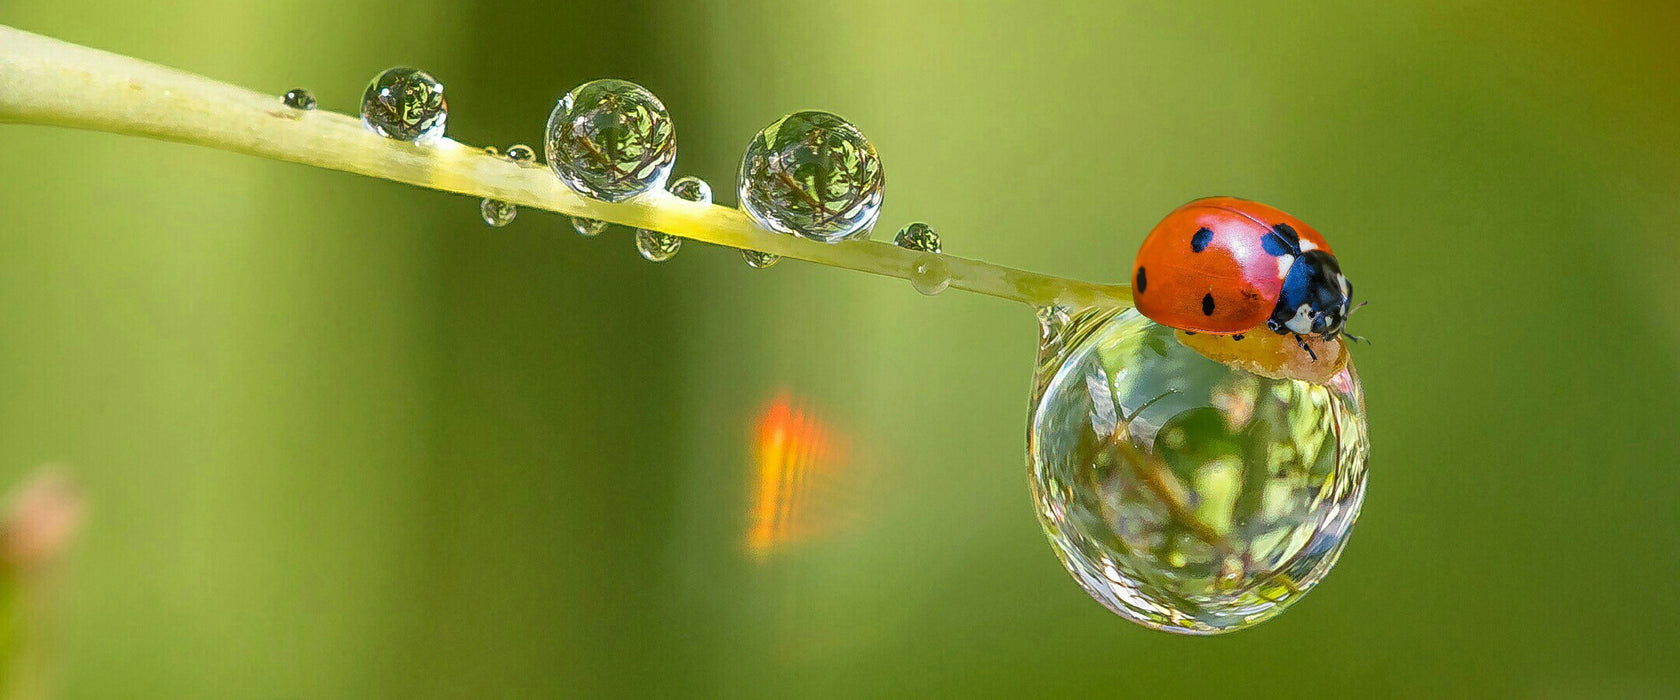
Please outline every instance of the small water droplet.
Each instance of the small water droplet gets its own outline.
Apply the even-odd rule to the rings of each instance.
[[[579,85],[558,101],[547,122],[545,145],[549,166],[568,187],[581,194],[608,202],[620,202],[664,186],[675,160],[676,146],[672,122],[666,108],[651,92],[634,83],[613,79],[602,79]]]
[[[664,262],[674,258],[681,248],[682,238],[665,233],[643,229],[639,229],[636,233],[635,239],[637,250],[643,258],[651,262]]]
[[[442,138],[447,120],[447,108],[443,84],[424,71],[408,67],[394,67],[381,73],[370,82],[363,95],[361,113],[363,124],[377,134],[393,139],[418,143],[432,143]]]
[[[532,148],[523,144],[516,144],[508,147],[506,154],[509,159],[517,163],[522,164],[534,163],[535,159],[535,154]]]
[[[921,222],[913,222],[905,226],[896,234],[894,242],[899,247],[911,250],[934,253],[942,253],[941,238],[929,225]]]
[[[935,254],[928,254],[920,257],[912,264],[910,279],[912,286],[920,293],[931,296],[943,292],[949,285],[951,280],[949,264],[942,258]]]
[[[637,248],[642,257],[652,262],[663,262],[672,259],[682,247],[683,239],[677,236],[662,232],[638,228],[635,239]],[[671,194],[684,200],[709,204],[713,200],[710,185],[700,178],[692,176],[686,176],[673,182],[668,188]]]
[[[309,90],[301,88],[294,88],[283,95],[282,100],[285,105],[292,108],[302,110],[315,110],[317,103],[315,98]]]
[[[876,150],[856,127],[836,115],[816,110],[787,115],[763,129],[749,144],[742,161],[739,178],[739,196],[742,208],[764,227],[826,243],[855,238],[866,238],[877,220],[884,193],[884,173]]]
[[[748,265],[757,269],[767,269],[775,265],[781,259],[778,255],[752,250],[742,250],[743,257]]]
[[[510,203],[492,199],[484,199],[481,203],[481,216],[485,223],[492,227],[500,228],[506,226],[516,218],[518,211],[517,206]]]
[[[1069,572],[1092,597],[1123,618],[1156,629],[1186,634],[1212,634],[1244,628],[1278,615],[1323,579],[1344,549],[1365,493],[1368,446],[1362,389],[1350,363],[1321,383],[1261,376],[1212,360],[1180,341],[1173,331],[1127,309],[1044,314],[1046,325],[1033,392],[1029,462],[1035,505],[1045,532]]]
[[[595,237],[602,233],[607,228],[608,223],[601,220],[597,220],[574,216],[570,218],[572,226],[577,233],[586,237]]]

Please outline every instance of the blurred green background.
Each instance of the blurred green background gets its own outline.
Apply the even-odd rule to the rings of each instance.
[[[736,158],[753,132],[786,111],[822,107],[848,116],[876,141],[890,177],[879,238],[913,218],[932,222],[954,254],[1087,279],[1120,281],[1143,234],[1170,209],[1196,196],[1233,193],[1281,206],[1325,232],[1369,307],[1355,318],[1374,448],[1366,510],[1339,569],[1290,613],[1249,631],[1207,640],[1168,636],[1123,622],[1086,597],[1057,563],[1032,516],[1022,453],[1037,328],[1027,309],[961,292],[924,299],[904,283],[792,262],[751,272],[733,251],[691,245],[670,265],[640,261],[624,229],[582,240],[558,217],[528,210],[507,230],[486,229],[471,199],[185,146],[47,128],[0,126],[0,475],[11,484],[42,462],[71,465],[92,507],[59,600],[58,687],[68,697],[966,696],[1675,696],[1680,690],[1680,452],[1673,435],[1680,404],[1680,51],[1680,12],[1670,3],[1053,3],[507,2],[284,0],[263,3],[6,1],[0,22],[271,92],[309,86],[328,110],[352,112],[366,79],[394,63],[422,65],[449,85],[452,137],[474,144],[537,143],[549,106],[575,83],[605,75],[640,81],[666,100],[679,126],[678,174],[703,175],[731,205]],[[784,389],[850,439],[850,467],[816,496],[841,504],[837,527],[756,560],[745,551],[754,416]]]

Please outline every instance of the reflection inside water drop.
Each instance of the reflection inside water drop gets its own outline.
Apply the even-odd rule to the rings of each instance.
[[[1261,377],[1206,358],[1178,342],[1172,331],[1128,309],[1067,315],[1046,311],[1046,335],[1037,376],[1029,447],[1031,478],[1040,521],[1063,564],[1090,595],[1121,616],[1152,628],[1191,634],[1210,634],[1243,628],[1277,615],[1320,581],[1339,557],[1363,499],[1368,446],[1361,387],[1350,364],[1324,384]]]

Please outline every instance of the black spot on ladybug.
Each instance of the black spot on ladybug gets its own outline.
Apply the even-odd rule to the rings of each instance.
[[[1232,336],[1233,341],[1240,341],[1244,339],[1244,334],[1236,334]]]
[[[1203,252],[1211,242],[1214,233],[1210,229],[1203,227],[1198,230],[1192,237],[1191,242],[1192,251],[1196,253]]]
[[[1202,310],[1205,315],[1210,316],[1214,313],[1215,307],[1215,302],[1210,292],[1203,297],[1202,302]]]
[[[1145,272],[1145,268],[1139,267],[1136,276],[1135,285],[1138,292],[1141,293],[1145,291],[1147,284]]]
[[[1279,223],[1274,226],[1272,230],[1262,237],[1262,244],[1264,251],[1273,256],[1281,256],[1285,254],[1300,254],[1299,236],[1292,227],[1284,223]]]

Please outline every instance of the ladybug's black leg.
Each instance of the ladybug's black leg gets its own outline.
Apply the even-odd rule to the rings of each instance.
[[[1299,347],[1306,352],[1312,360],[1316,362],[1316,355],[1309,345],[1301,335],[1297,334],[1296,333],[1295,338]]]

